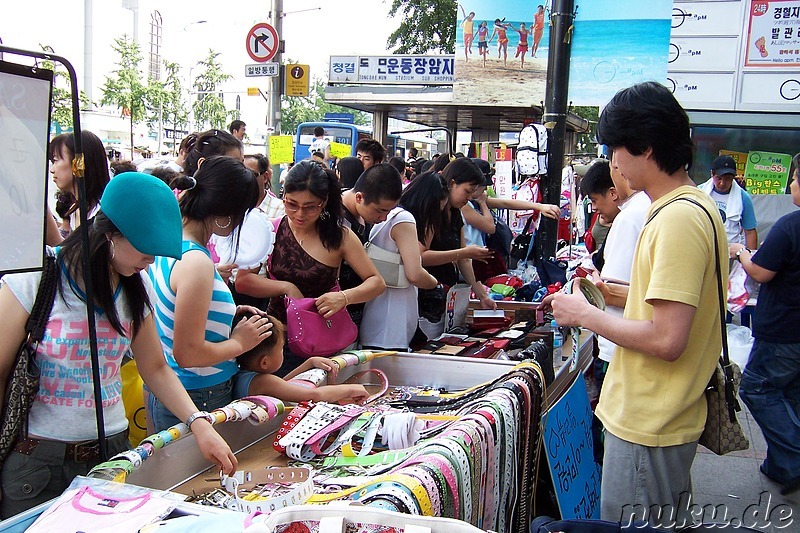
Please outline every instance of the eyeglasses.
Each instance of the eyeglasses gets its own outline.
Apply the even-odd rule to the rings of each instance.
[[[286,212],[295,213],[299,211],[305,212],[309,214],[313,214],[321,212],[323,205],[322,203],[315,205],[308,205],[302,206],[292,201],[288,200],[284,198],[283,201]]]

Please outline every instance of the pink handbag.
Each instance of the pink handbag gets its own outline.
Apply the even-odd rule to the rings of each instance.
[[[314,356],[329,356],[339,352],[353,343],[358,335],[358,328],[352,320],[345,306],[328,319],[318,313],[315,303],[316,298],[302,298],[298,299],[287,296],[285,297],[288,344],[291,352],[298,356],[308,358]]]

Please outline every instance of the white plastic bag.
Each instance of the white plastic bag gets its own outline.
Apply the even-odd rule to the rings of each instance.
[[[735,362],[743,371],[747,364],[754,340],[750,329],[744,326],[739,326],[732,324],[727,324],[727,329],[729,353],[730,360]]]
[[[749,301],[750,295],[746,286],[748,277],[743,267],[740,263],[736,262],[731,270],[729,275],[728,298],[728,310],[732,313],[738,313],[742,311]]]

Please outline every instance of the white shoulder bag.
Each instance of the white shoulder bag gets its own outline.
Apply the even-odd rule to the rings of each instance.
[[[406,276],[400,253],[391,252],[380,247],[373,243],[375,237],[391,225],[389,223],[396,213],[386,219],[385,225],[365,244],[367,254],[375,265],[381,276],[384,280],[387,286],[391,288],[405,288],[411,285]]]

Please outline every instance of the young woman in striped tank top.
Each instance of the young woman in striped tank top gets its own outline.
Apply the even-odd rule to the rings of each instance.
[[[232,393],[238,368],[235,358],[254,347],[271,333],[271,324],[260,310],[250,307],[246,308],[255,315],[232,326],[237,309],[229,289],[216,270],[206,245],[211,235],[228,236],[241,225],[247,211],[255,207],[258,197],[258,187],[253,173],[238,160],[224,156],[213,156],[202,161],[194,177],[181,176],[173,181],[171,187],[181,190],[179,204],[183,220],[183,257],[179,260],[167,257],[157,257],[149,272],[156,292],[155,316],[166,360],[199,408],[206,411],[221,407],[233,400]],[[148,403],[148,416],[158,432],[180,421],[157,399],[151,394]]]

